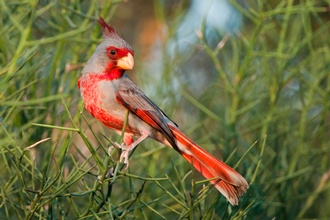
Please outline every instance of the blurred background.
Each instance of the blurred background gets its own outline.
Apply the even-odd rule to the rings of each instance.
[[[180,0],[51,1],[39,0],[13,2],[0,0],[0,153],[0,216],[5,219],[215,219],[328,219],[330,215],[330,58],[330,1],[309,0],[301,1]],[[130,167],[125,171],[118,161],[118,153],[108,154],[107,149],[115,141],[120,142],[122,138],[105,128],[84,110],[77,83],[84,65],[102,39],[101,29],[96,20],[102,15],[134,49],[135,68],[127,73],[153,101],[190,137],[208,151],[240,172],[250,184],[250,188],[240,200],[239,206],[233,207],[173,150],[151,140],[141,143],[130,159]],[[110,168],[115,168],[115,177],[104,178]]]

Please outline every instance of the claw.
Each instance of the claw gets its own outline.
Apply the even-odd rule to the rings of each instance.
[[[125,143],[119,144],[116,142],[115,141],[114,145],[122,150],[119,161],[124,163],[127,166],[123,169],[125,170],[127,169],[129,165],[129,160],[128,162],[129,157],[129,153],[142,141],[149,136],[147,133],[145,133],[139,137],[138,140],[134,141],[128,142],[128,147]],[[108,151],[110,155],[110,152],[114,147],[115,146],[110,146],[108,150]]]
[[[126,166],[124,169],[127,169],[129,164],[128,160],[129,158],[129,153],[133,148],[130,146],[126,146],[126,144],[124,143],[120,144],[116,142],[113,144],[116,146],[111,146],[108,148],[108,152],[110,156],[111,151],[116,147],[122,150],[120,157],[119,162],[122,162],[127,165]]]
[[[127,164],[126,165],[124,169],[125,170],[127,169],[129,165],[129,160],[128,162],[129,156],[130,151],[133,149],[131,146],[126,146],[126,144],[124,143],[121,145],[118,144],[119,148],[121,148],[122,151],[120,156],[120,160],[118,161],[125,163],[123,164]]]
[[[120,162],[124,162],[124,164],[126,164],[125,170],[126,169],[128,168],[129,161],[128,163],[129,153],[132,149],[132,147],[128,146],[127,147],[125,143],[120,144],[116,142],[113,144],[116,146],[110,146],[108,149],[108,153],[110,156],[111,151],[116,147],[122,150],[120,157],[119,163]]]
[[[129,164],[128,160],[129,152],[130,151],[125,151],[127,150],[123,151],[120,157],[120,161],[121,163],[124,159],[124,164],[126,164],[125,168],[123,169],[126,170],[128,168]]]
[[[111,151],[115,148],[114,146],[110,146],[108,149],[108,154],[111,155]]]

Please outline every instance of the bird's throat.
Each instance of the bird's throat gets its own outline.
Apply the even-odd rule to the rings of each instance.
[[[109,63],[109,64],[106,69],[105,69],[103,73],[104,73],[104,77],[107,79],[112,80],[120,78],[125,72],[125,70],[117,67],[116,66],[115,67],[113,63]]]

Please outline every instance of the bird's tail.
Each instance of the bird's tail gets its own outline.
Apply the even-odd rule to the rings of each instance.
[[[240,174],[230,167],[223,162],[219,160],[214,157],[191,140],[175,127],[170,125],[170,128],[173,134],[177,141],[178,150],[180,154],[200,172],[204,177],[208,179],[212,179],[216,178],[215,180],[211,180],[211,182],[227,199],[232,205],[237,205],[239,196],[241,196],[246,191],[249,186],[247,182]]]

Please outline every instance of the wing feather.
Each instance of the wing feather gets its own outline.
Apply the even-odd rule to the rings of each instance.
[[[118,87],[116,97],[117,101],[123,105],[145,122],[166,136],[166,138],[173,147],[177,147],[176,144],[175,139],[168,125],[169,122],[175,123],[170,120],[158,106],[153,103],[143,92],[143,91],[138,88],[138,86],[133,83],[128,77],[124,77]]]

